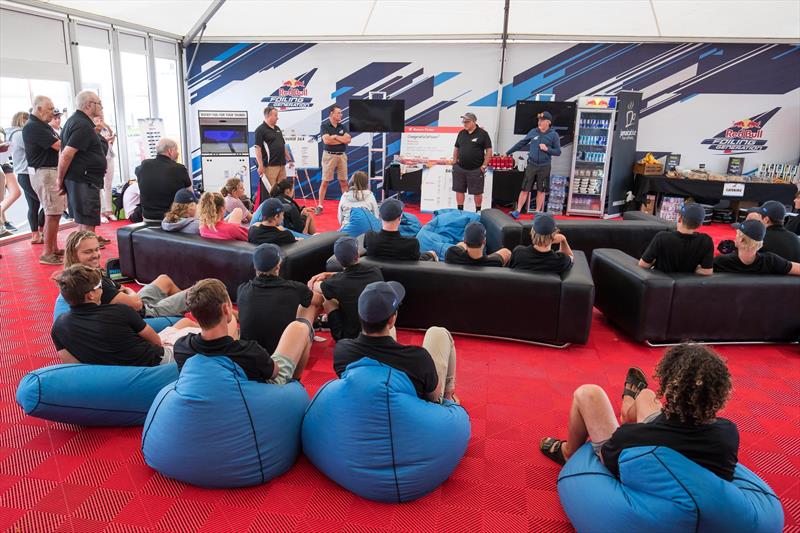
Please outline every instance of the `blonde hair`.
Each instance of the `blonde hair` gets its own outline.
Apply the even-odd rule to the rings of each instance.
[[[223,197],[227,197],[237,190],[240,185],[242,184],[242,180],[238,178],[229,178],[225,183],[225,185],[221,188],[220,193]]]
[[[362,171],[357,171],[352,176],[352,183],[351,190],[354,192],[354,196],[357,201],[364,201],[365,197],[364,191],[369,190],[369,177],[367,173]]]
[[[25,123],[29,118],[29,113],[24,111],[19,111],[13,115],[11,123],[11,127],[23,127]]]
[[[188,211],[190,207],[195,202],[189,203],[182,203],[172,202],[170,209],[165,215],[164,220],[169,223],[173,223],[177,222],[181,219],[188,217]]]
[[[66,269],[72,266],[80,263],[77,254],[78,247],[83,240],[90,239],[98,239],[98,235],[93,232],[84,230],[79,230],[71,233],[68,237],[65,244],[64,263],[64,268]]]
[[[553,238],[555,234],[555,231],[553,234],[543,235],[535,233],[535,231],[531,230],[531,236],[533,245],[542,247],[551,246],[553,242]]]
[[[219,212],[224,210],[224,198],[220,193],[206,192],[201,196],[198,206],[197,215],[201,225],[213,230],[217,223],[222,217]]]
[[[736,235],[737,248],[747,251],[757,252],[763,245],[763,241],[757,241],[749,237],[743,233],[739,230],[737,230]]]

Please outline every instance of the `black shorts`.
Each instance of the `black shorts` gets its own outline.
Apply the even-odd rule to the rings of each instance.
[[[479,168],[471,170],[466,170],[456,164],[452,168],[452,189],[454,192],[463,193],[467,192],[474,195],[479,195],[483,194],[484,188],[484,172]]]
[[[13,168],[10,164],[4,163],[2,165],[2,172],[5,174],[12,174],[13,172]]]
[[[521,191],[529,192],[533,189],[533,185],[536,184],[536,190],[540,192],[549,192],[551,165],[544,165],[538,166],[530,164],[525,167],[524,178]]]
[[[69,204],[72,214],[76,223],[87,226],[100,226],[100,214],[101,210],[100,195],[101,190],[95,186],[85,182],[80,182],[67,179],[65,185],[67,191]]]

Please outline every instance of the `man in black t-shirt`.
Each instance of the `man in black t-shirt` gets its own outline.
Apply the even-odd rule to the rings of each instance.
[[[336,341],[346,338],[356,338],[361,330],[358,315],[358,298],[366,286],[374,282],[383,281],[383,277],[379,268],[372,266],[366,266],[359,263],[359,252],[358,241],[351,237],[341,237],[334,243],[334,255],[344,270],[338,273],[330,272],[321,273],[311,278],[307,285],[315,292],[322,295],[325,299],[323,305],[324,313],[328,316],[327,323],[333,337]]]
[[[102,103],[97,94],[91,91],[82,91],[76,97],[76,111],[66,122],[61,132],[62,148],[58,164],[58,187],[67,193],[72,215],[82,230],[93,231],[100,223],[100,193],[103,188],[107,162],[93,119],[102,115]],[[107,242],[101,239],[101,243]]]
[[[723,359],[709,348],[698,344],[682,344],[669,349],[657,365],[655,376],[659,381],[660,389],[657,393],[649,388],[644,373],[636,367],[629,369],[625,382],[619,416],[622,426],[618,421],[611,403],[603,389],[596,385],[582,385],[574,392],[568,425],[570,429],[568,441],[546,436],[540,442],[540,452],[562,466],[589,438],[594,451],[613,475],[619,479],[619,461],[621,453],[626,449],[639,446],[661,446],[670,448],[727,481],[731,481],[738,461],[739,434],[735,424],[729,420],[717,417],[717,412],[727,403],[732,387],[730,374]],[[664,397],[666,403],[662,406],[659,397]]]
[[[419,241],[414,237],[403,237],[399,231],[403,210],[403,202],[394,198],[390,198],[382,203],[379,208],[379,215],[382,221],[382,230],[378,232],[366,232],[364,239],[364,245],[366,249],[366,256],[378,259],[403,260],[413,261],[422,260],[439,260],[433,250],[420,255]]]
[[[249,380],[282,385],[293,379],[299,379],[307,362],[313,337],[313,329],[308,321],[299,319],[288,324],[282,332],[272,355],[255,341],[239,340],[237,326],[232,304],[223,283],[215,279],[203,279],[188,290],[187,297],[189,309],[200,325],[200,334],[190,334],[177,341],[174,348],[175,358],[180,371],[188,359],[198,354],[210,357],[228,357],[242,369]]]
[[[574,256],[565,236],[557,231],[554,219],[549,215],[539,215],[535,218],[531,232],[532,246],[519,245],[513,250],[509,267],[515,270],[524,270],[536,272],[550,272],[561,274],[572,267]],[[551,249],[554,244],[559,244],[559,251],[555,252]]]
[[[685,204],[680,211],[676,231],[665,231],[656,234],[648,246],[639,262],[640,267],[648,269],[652,268],[665,273],[696,273],[702,275],[711,275],[713,271],[714,248],[712,239],[705,234],[694,231],[701,226],[705,217],[705,210],[698,204]]]
[[[323,145],[322,164],[322,175],[318,198],[318,204],[315,210],[315,214],[320,214],[323,210],[323,204],[329,183],[333,180],[335,174],[337,175],[342,195],[348,190],[347,156],[346,151],[347,146],[352,140],[347,125],[342,123],[342,109],[337,105],[333,105],[330,111],[328,120],[322,123],[320,135]]]
[[[755,210],[760,219],[766,225],[766,232],[763,243],[762,252],[771,252],[789,261],[796,262],[800,262],[800,237],[784,227],[784,219],[786,215],[786,210],[784,205],[779,202],[771,200],[766,202]]]
[[[791,232],[799,236],[800,236],[800,190],[798,190],[793,201],[794,210],[797,214],[795,216],[791,216],[786,223],[786,229]]]
[[[393,281],[387,282],[380,281],[368,284],[358,299],[358,314],[361,324],[361,333],[356,339],[342,339],[335,346],[333,356],[334,370],[340,378],[349,364],[366,357],[404,372],[408,377],[420,398],[439,403],[443,400],[458,402],[455,391],[456,352],[452,336],[445,328],[431,327],[426,331],[422,347],[401,345],[396,340],[395,324],[397,317],[397,310],[406,293],[401,284]]]
[[[140,195],[140,204],[143,218],[147,221],[156,221],[160,223],[172,204],[177,193],[182,189],[191,189],[192,183],[187,168],[178,162],[179,150],[177,143],[169,138],[161,138],[156,145],[156,157],[143,161],[136,171]]]
[[[279,181],[286,178],[286,164],[293,164],[286,145],[282,130],[277,126],[278,116],[278,111],[275,107],[269,106],[264,109],[264,122],[255,129],[255,154],[257,163],[258,173],[261,178],[256,203],[258,205],[269,197],[269,191]]]
[[[461,117],[464,128],[458,134],[454,145],[452,175],[452,189],[456,194],[457,208],[463,210],[466,191],[474,196],[476,211],[481,210],[484,187],[484,174],[488,166],[492,153],[492,143],[489,134],[482,128],[477,125],[477,116],[472,113],[466,113]]]
[[[737,231],[735,239],[736,252],[719,256],[714,259],[713,267],[715,272],[740,273],[770,275],[789,275],[800,276],[800,263],[791,262],[771,252],[760,252],[767,229],[760,220],[751,219],[732,225]]]
[[[276,244],[261,244],[254,250],[253,261],[256,272],[254,279],[239,286],[237,296],[242,339],[255,341],[270,352],[274,352],[283,332],[289,324],[298,319],[306,320],[310,326],[321,311],[323,297],[315,294],[304,284],[296,281],[281,279],[279,273],[283,254]]]
[[[270,243],[279,245],[295,243],[297,240],[293,233],[283,227],[284,215],[289,206],[276,198],[268,198],[259,208],[255,213],[261,216],[258,221],[252,223],[248,231],[248,241],[253,244],[257,245]]]
[[[489,255],[485,254],[486,238],[486,230],[482,223],[475,221],[469,223],[465,228],[464,240],[451,247],[446,251],[445,258],[446,263],[470,266],[490,266],[503,267],[508,263],[511,257],[511,251],[504,247]]]

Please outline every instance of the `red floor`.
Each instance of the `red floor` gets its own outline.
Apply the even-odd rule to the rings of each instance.
[[[49,278],[57,269],[36,263],[37,248],[20,241],[0,248],[0,352],[3,363],[0,372],[0,529],[17,532],[125,532],[366,531],[547,532],[572,530],[559,504],[556,488],[557,467],[540,455],[535,446],[542,435],[565,435],[565,417],[573,389],[584,382],[599,383],[616,399],[627,367],[637,364],[651,374],[661,352],[624,340],[596,311],[589,344],[560,351],[515,343],[458,337],[458,392],[472,420],[472,439],[465,456],[450,479],[431,495],[410,504],[387,505],[368,502],[334,485],[302,457],[289,473],[263,486],[239,490],[204,490],[166,479],[145,466],[140,449],[141,429],[85,429],[26,417],[13,400],[17,383],[27,371],[57,362],[49,331],[56,290]],[[737,422],[741,435],[740,461],[762,476],[782,498],[786,513],[786,530],[800,533],[800,352],[797,346],[723,346],[718,349],[727,358],[734,377],[734,396],[723,414]],[[333,375],[331,367],[332,342],[315,344],[304,382],[311,395]],[[319,227],[326,230],[335,226],[335,202],[329,202]],[[716,224],[707,229],[717,239],[731,237],[731,228]],[[401,342],[422,342],[420,333],[400,332]],[[99,229],[105,236],[114,238],[113,224]],[[116,254],[113,244],[105,250],[106,258]]]

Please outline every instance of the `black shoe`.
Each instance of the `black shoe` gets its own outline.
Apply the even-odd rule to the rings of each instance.
[[[18,231],[18,228],[17,228],[9,222],[5,222],[4,227],[7,231],[12,232],[12,233]]]

